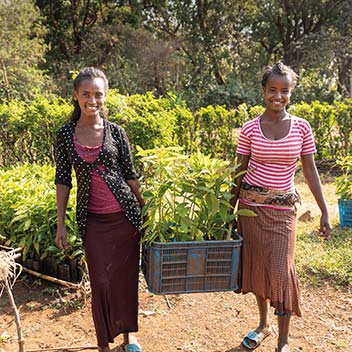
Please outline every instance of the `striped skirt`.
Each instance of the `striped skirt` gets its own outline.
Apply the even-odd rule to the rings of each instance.
[[[113,342],[114,338],[121,333],[138,332],[138,286],[139,264],[139,243],[140,237],[139,233],[122,212],[112,214],[98,214],[88,213],[84,244],[92,294],[92,312],[97,338],[98,346],[104,347]]]
[[[251,217],[239,216],[238,221],[238,231],[243,238],[243,242],[240,269],[240,288],[242,293],[251,292],[260,297],[269,301],[279,315],[294,315],[301,316],[299,289],[294,260],[295,254],[296,232],[296,210],[280,210],[257,206],[249,206],[239,201],[239,209],[250,209],[256,213],[257,217]]]

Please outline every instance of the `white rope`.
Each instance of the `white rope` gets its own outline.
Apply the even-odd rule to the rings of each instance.
[[[12,288],[16,280],[20,274],[22,270],[22,266],[20,264],[16,263],[15,259],[21,256],[20,252],[21,248],[16,249],[12,249],[9,251],[1,250],[0,253],[0,297],[5,287],[5,281]]]

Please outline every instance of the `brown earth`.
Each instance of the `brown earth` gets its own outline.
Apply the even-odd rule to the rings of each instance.
[[[230,292],[159,296],[148,293],[143,277],[141,275],[140,286],[140,311],[139,315],[140,331],[136,334],[145,352],[183,351],[188,352],[227,352],[248,351],[240,345],[243,335],[256,327],[257,319],[255,300],[251,294],[241,295]],[[64,347],[85,346],[95,345],[95,335],[89,307],[90,301],[83,307],[79,294],[55,285],[28,277],[18,281],[14,287],[15,300],[19,308],[25,337],[25,351],[34,350],[48,351],[52,348],[62,347],[61,351],[65,351]],[[291,352],[306,351],[352,351],[352,287],[335,289],[327,283],[322,287],[305,286],[301,283],[303,318],[292,318],[291,333]],[[17,351],[16,328],[12,312],[4,292],[0,301],[0,351],[10,352]],[[298,187],[304,201],[299,210],[299,216],[310,210],[309,218],[304,217],[299,225],[299,231],[312,231],[317,225],[319,212],[304,182],[299,182]],[[336,200],[333,183],[329,182],[323,185],[334,224],[338,226]],[[256,351],[274,351],[276,346],[277,326],[274,316],[272,315],[273,334]],[[119,336],[112,347],[116,347],[116,351],[123,351],[118,346],[123,342]]]

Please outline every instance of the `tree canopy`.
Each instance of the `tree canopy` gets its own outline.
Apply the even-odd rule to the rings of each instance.
[[[280,59],[300,73],[301,80],[295,95],[297,100],[318,100],[330,102],[337,98],[351,96],[352,66],[352,4],[350,0],[138,0],[1,0],[0,5],[0,16],[7,19],[6,25],[0,35],[1,46],[0,53],[2,72],[0,98],[5,99],[22,91],[30,83],[32,87],[40,87],[44,73],[50,78],[49,90],[64,96],[71,94],[71,73],[86,65],[97,66],[105,71],[112,87],[117,87],[123,95],[151,91],[160,97],[171,91],[186,100],[190,107],[196,108],[210,104],[224,104],[229,107],[244,102],[256,105],[260,100],[259,80],[264,66]]]
[[[21,98],[33,96],[43,85],[44,79],[43,72],[39,70],[38,66],[43,60],[46,47],[43,38],[46,30],[40,22],[40,12],[30,0],[2,0],[0,3],[0,20],[1,24],[0,39],[0,63],[1,67],[0,82],[0,97],[8,99],[21,97]]]

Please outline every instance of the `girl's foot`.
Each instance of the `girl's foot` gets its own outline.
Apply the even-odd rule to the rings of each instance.
[[[124,343],[125,345],[130,344],[138,344],[138,340],[137,340],[136,336],[132,335],[134,334],[129,333],[125,333],[124,336]]]
[[[127,352],[142,352],[142,349],[138,342],[137,338],[133,335],[129,333],[125,333],[124,336],[124,350]]]
[[[137,340],[136,336],[132,335],[133,334],[128,334],[128,340],[129,342],[127,343],[132,344],[138,344],[138,340]]]
[[[242,344],[249,349],[254,349],[258,347],[264,340],[264,339],[270,335],[270,331],[269,326],[264,326],[266,327],[259,326],[256,330],[249,332],[243,339]]]
[[[280,343],[279,341],[278,345],[277,352],[290,352],[289,346],[287,342]]]

